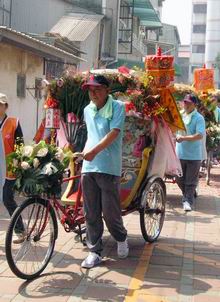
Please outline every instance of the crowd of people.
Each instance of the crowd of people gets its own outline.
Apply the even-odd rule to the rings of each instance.
[[[113,99],[109,93],[109,81],[102,75],[97,75],[92,77],[83,85],[82,89],[88,90],[91,103],[84,109],[84,117],[88,133],[87,141],[83,152],[82,181],[84,208],[87,230],[86,238],[89,251],[89,255],[82,263],[82,267],[89,268],[99,264],[102,260],[102,249],[103,217],[110,233],[117,242],[117,250],[119,258],[127,258],[129,251],[127,236],[127,232],[123,224],[120,206],[120,180],[122,164],[122,140],[125,115],[125,111],[123,103]],[[204,141],[206,134],[205,122],[204,117],[196,110],[197,102],[197,98],[193,95],[186,95],[183,101],[183,107],[184,111],[182,116],[186,129],[186,133],[178,133],[176,136],[176,152],[182,167],[182,176],[177,178],[177,182],[182,192],[183,209],[186,211],[191,211],[193,205],[196,187],[198,183],[200,166],[203,159]],[[15,201],[13,188],[15,181],[14,175],[8,173],[6,167],[5,158],[9,153],[13,152],[15,143],[20,145],[23,141],[23,135],[18,119],[7,116],[8,102],[6,95],[0,93],[0,162],[1,166],[0,173],[0,196],[10,216],[12,215],[17,206]],[[24,229],[22,221],[18,221],[16,228],[17,236],[15,243],[19,244],[24,241]]]

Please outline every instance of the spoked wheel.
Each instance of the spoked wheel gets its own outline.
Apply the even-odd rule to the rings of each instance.
[[[52,207],[50,206],[48,201],[40,198],[32,198],[25,201],[21,206],[17,208],[13,215],[7,232],[5,246],[6,244],[6,258],[9,266],[12,271],[17,277],[28,280],[35,278],[41,274],[51,259],[53,252],[58,230],[57,225],[57,221],[55,213]]]
[[[157,239],[161,232],[165,216],[166,191],[165,185],[162,179],[158,177],[153,177],[149,179],[142,195],[140,214],[140,222],[142,234],[144,238],[148,242],[153,242]]]

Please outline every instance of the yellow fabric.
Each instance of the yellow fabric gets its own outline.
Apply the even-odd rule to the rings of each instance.
[[[65,204],[69,204],[70,205],[75,203],[75,201],[74,201],[70,199],[69,200],[70,193],[74,185],[75,180],[70,180],[68,183],[67,187],[61,198],[61,202],[65,205]],[[75,175],[74,170],[75,165],[73,160],[71,160],[69,165],[70,173],[70,177],[73,177]]]
[[[121,205],[122,209],[126,209],[130,204],[133,200],[137,192],[141,185],[145,175],[146,175],[146,171],[148,166],[150,152],[152,151],[152,148],[145,148],[143,152],[142,159],[142,164],[137,178],[133,188],[132,189],[128,197],[123,201],[121,201]]]
[[[185,126],[182,119],[181,115],[176,104],[176,102],[172,95],[170,88],[164,88],[159,90],[161,95],[160,104],[162,107],[166,109],[162,116],[172,131],[175,132],[179,130],[184,130],[185,132]]]

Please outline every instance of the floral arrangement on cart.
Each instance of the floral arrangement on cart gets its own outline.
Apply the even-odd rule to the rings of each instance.
[[[174,81],[173,57],[169,56],[162,56],[160,51],[154,56],[150,56],[146,58],[146,71],[136,70],[129,70],[127,67],[123,66],[116,70],[103,69],[72,75],[65,74],[59,79],[53,80],[46,85],[47,93],[47,98],[44,105],[45,111],[45,128],[51,130],[51,144],[47,144],[43,141],[29,146],[17,146],[15,152],[8,157],[9,169],[17,175],[16,189],[20,192],[23,192],[28,195],[44,194],[55,195],[61,193],[61,184],[62,176],[72,155],[71,151],[65,151],[65,148],[60,148],[69,145],[74,151],[82,151],[86,138],[86,131],[83,119],[83,111],[86,105],[90,102],[88,92],[81,89],[82,85],[91,77],[95,74],[103,73],[110,83],[110,92],[114,98],[119,99],[125,102],[126,112],[127,116],[135,117],[147,120],[154,120],[157,124],[161,116],[171,129],[184,129],[181,118],[174,100],[170,95],[167,87]],[[55,146],[55,140],[59,142],[59,148]],[[60,145],[60,131],[62,134],[62,142]],[[41,154],[45,156],[38,156]]]
[[[61,186],[63,174],[68,166],[70,159],[72,155],[72,152],[68,150],[62,149],[53,144],[46,144],[45,141],[41,141],[41,142],[37,144],[23,145],[16,145],[15,152],[10,154],[7,159],[9,169],[16,177],[15,189],[21,193],[21,192],[28,196],[38,196],[44,194],[48,196],[59,196],[61,192]]]

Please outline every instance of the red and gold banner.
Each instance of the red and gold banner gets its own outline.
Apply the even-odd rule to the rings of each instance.
[[[176,102],[172,95],[171,91],[169,88],[159,89],[161,97],[160,102],[160,103],[163,108],[165,108],[165,112],[162,115],[164,119],[172,131],[175,132],[178,130],[185,130],[185,127],[182,118],[178,109],[177,106]]]
[[[50,108],[46,109],[46,115],[45,128],[50,129],[59,129],[60,127],[60,109],[59,109]]]
[[[200,68],[202,69],[195,69],[194,72],[194,86],[196,91],[205,91],[214,89],[214,69]]]

